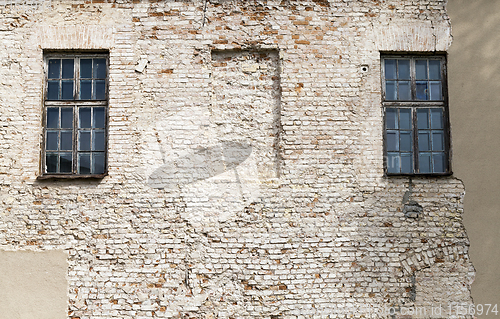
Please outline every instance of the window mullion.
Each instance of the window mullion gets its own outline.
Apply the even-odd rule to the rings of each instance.
[[[419,173],[420,169],[419,163],[418,144],[418,130],[417,115],[416,108],[412,108],[412,121],[413,141],[413,149],[414,169],[414,173]]]
[[[412,101],[415,101],[416,99],[416,73],[415,60],[416,59],[412,58],[410,60],[410,79],[411,93],[411,97]]]

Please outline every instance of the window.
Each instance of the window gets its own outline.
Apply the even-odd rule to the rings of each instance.
[[[382,57],[383,103],[385,118],[385,167],[387,175],[449,174],[449,138],[448,131],[445,56],[392,56],[388,55]]]
[[[43,177],[100,177],[107,173],[107,103],[108,54],[46,54],[45,59],[45,78],[44,125],[43,166]]]

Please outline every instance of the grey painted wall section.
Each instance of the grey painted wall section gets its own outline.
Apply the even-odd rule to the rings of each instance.
[[[67,318],[67,294],[68,286],[66,275],[68,266],[67,261],[67,254],[62,250],[40,252],[28,251],[0,251],[0,272],[2,276],[0,282],[0,318],[23,319],[33,318],[42,319],[56,319]]]
[[[451,19],[453,40],[449,55],[449,88],[453,151],[453,164],[455,176],[463,180],[466,189],[464,222],[471,242],[470,256],[477,272],[475,281],[472,287],[472,294],[475,304],[498,303],[500,295],[500,278],[499,274],[500,256],[500,216],[498,207],[498,191],[500,187],[500,171],[497,160],[500,156],[500,98],[500,1],[482,0],[473,1],[467,0],[450,0],[448,4],[448,12]]]

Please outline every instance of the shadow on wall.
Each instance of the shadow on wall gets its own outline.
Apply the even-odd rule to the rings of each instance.
[[[225,141],[211,147],[205,148],[200,148],[187,155],[164,164],[154,171],[149,177],[147,182],[150,187],[164,189],[174,189],[180,186],[209,178],[218,175],[235,168],[246,160],[252,152],[252,146],[246,142]]]

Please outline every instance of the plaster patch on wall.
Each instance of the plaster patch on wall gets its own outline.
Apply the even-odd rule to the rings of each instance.
[[[28,251],[0,251],[0,313],[3,318],[26,318],[49,319],[67,318],[67,299],[68,283],[66,277],[68,267],[67,260],[67,255],[63,250],[38,252]]]

